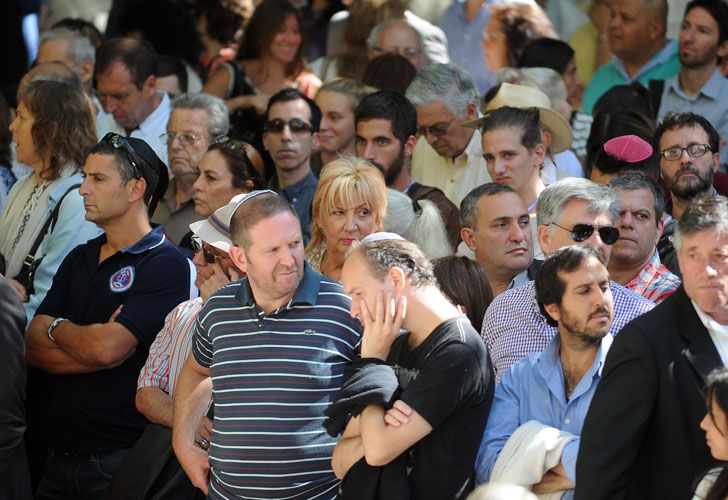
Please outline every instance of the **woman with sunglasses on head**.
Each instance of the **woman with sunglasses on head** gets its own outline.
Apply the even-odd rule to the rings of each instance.
[[[248,193],[263,186],[263,174],[264,170],[263,161],[257,150],[249,144],[241,141],[229,140],[212,144],[202,159],[199,166],[199,176],[193,185],[193,199],[195,206],[195,212],[202,218],[208,217],[219,208],[227,204],[235,195]],[[192,249],[191,233],[187,233],[179,246]]]
[[[387,191],[383,176],[377,167],[362,159],[348,156],[331,162],[322,169],[312,205],[311,239],[306,249],[306,259],[312,267],[322,274],[339,282],[346,255],[354,242],[359,241],[370,234],[381,230],[387,207]]]
[[[95,109],[92,102],[80,89],[68,84],[55,81],[22,82],[18,94],[17,116],[10,125],[18,162],[30,166],[33,172],[16,182],[9,194],[0,219],[0,252],[4,265],[0,272],[6,277],[24,304],[27,316],[31,319],[50,287],[57,268],[71,249],[101,233],[93,223],[86,221],[83,201],[78,189],[83,179],[80,169],[88,152],[96,142]]]
[[[723,462],[728,461],[728,368],[723,367],[715,370],[708,375],[707,413],[700,423],[700,428],[705,431],[707,444],[714,459]],[[725,500],[728,496],[728,467],[716,467],[706,472],[697,486],[693,500]]]
[[[294,87],[312,99],[321,84],[320,80],[309,70],[305,58],[305,33],[302,29],[302,19],[299,10],[287,0],[265,0],[257,5],[244,31],[236,60],[222,63],[205,84],[203,91],[225,99],[231,112],[231,137],[248,142],[258,149],[262,148],[263,117],[268,99],[283,88]]]

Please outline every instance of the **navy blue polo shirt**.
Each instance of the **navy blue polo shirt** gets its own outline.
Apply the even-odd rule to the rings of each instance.
[[[106,323],[117,308],[123,304],[122,311],[115,320],[126,328],[136,337],[138,344],[133,355],[117,367],[84,374],[53,375],[54,387],[49,413],[49,435],[51,446],[58,451],[81,454],[101,453],[130,447],[137,441],[148,421],[135,409],[135,398],[137,377],[147,358],[150,345],[162,327],[165,317],[175,306],[189,298],[190,274],[186,258],[166,238],[160,225],[136,243],[118,252],[99,263],[100,249],[106,241],[105,234],[76,247],[63,261],[54,278],[52,286],[36,313],[57,317],[63,317],[79,325]]]

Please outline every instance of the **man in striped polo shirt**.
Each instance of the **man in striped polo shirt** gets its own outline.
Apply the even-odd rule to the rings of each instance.
[[[339,284],[325,278],[304,263],[300,223],[290,204],[278,194],[263,193],[247,200],[234,214],[231,222],[232,246],[229,253],[236,266],[246,273],[246,278],[224,287],[210,298],[199,314],[193,339],[193,352],[181,373],[174,402],[173,443],[176,454],[193,483],[207,493],[209,498],[248,498],[325,499],[335,498],[337,481],[331,468],[331,453],[336,442],[323,428],[323,411],[333,400],[339,388],[344,368],[353,357],[362,332],[358,322],[348,314],[350,303]],[[207,452],[195,444],[195,432],[205,412],[211,389],[215,408],[212,441]]]

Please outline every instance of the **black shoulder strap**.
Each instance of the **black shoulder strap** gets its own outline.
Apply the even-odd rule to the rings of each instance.
[[[28,254],[30,257],[34,257],[43,239],[51,226],[55,225],[58,218],[61,205],[66,196],[72,191],[79,188],[81,184],[75,184],[68,188],[68,190],[61,196],[44,225],[39,233]]]
[[[648,92],[651,109],[653,114],[653,118],[656,118],[659,112],[660,105],[664,88],[665,82],[664,80],[650,80],[648,84]]]

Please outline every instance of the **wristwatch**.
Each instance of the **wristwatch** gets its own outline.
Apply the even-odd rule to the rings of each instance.
[[[53,330],[61,323],[68,320],[66,319],[67,318],[57,317],[50,323],[47,330],[47,334],[51,341],[55,342],[55,340],[52,334]]]

